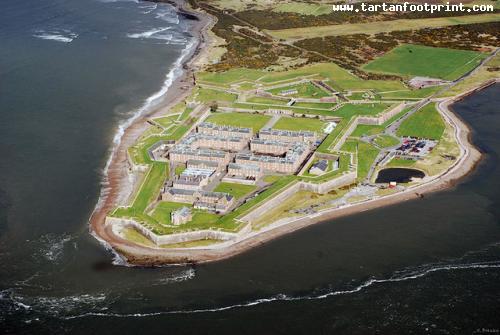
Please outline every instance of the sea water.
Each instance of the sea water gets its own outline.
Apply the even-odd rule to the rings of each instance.
[[[500,306],[500,189],[498,84],[455,104],[454,109],[474,130],[473,140],[486,155],[478,168],[459,185],[451,189],[414,200],[315,225],[225,261],[195,266],[169,266],[158,268],[132,268],[112,265],[113,255],[88,234],[88,218],[98,200],[108,156],[128,121],[158,99],[169,83],[169,74],[191,42],[190,25],[168,5],[128,1],[66,0],[0,2],[0,333],[51,333],[164,334],[231,333],[254,334],[383,333],[471,333],[479,329],[494,330],[500,328],[498,313]]]

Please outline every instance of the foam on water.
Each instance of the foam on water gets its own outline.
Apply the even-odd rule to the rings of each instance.
[[[38,240],[33,242],[40,244],[38,251],[34,256],[37,258],[41,257],[51,262],[56,262],[60,260],[63,254],[64,249],[68,242],[72,241],[75,238],[69,234],[55,235],[57,234],[46,234],[41,236]]]
[[[113,138],[113,145],[110,151],[110,154],[103,170],[103,177],[101,183],[101,191],[98,201],[96,205],[96,209],[100,209],[109,191],[109,185],[108,176],[109,168],[117,148],[120,144],[125,131],[133,122],[159,104],[162,100],[170,87],[177,78],[183,74],[182,66],[183,62],[192,50],[192,49],[196,44],[196,40],[193,38],[188,42],[181,55],[175,62],[166,76],[162,86],[158,91],[146,99],[140,108],[131,113],[130,117],[122,121],[118,126],[118,128]]]
[[[189,269],[181,272],[181,273],[171,276],[157,280],[153,285],[161,285],[180,282],[186,281],[191,279],[195,277],[195,270],[192,268]]]
[[[32,36],[39,39],[48,40],[66,43],[70,43],[79,36],[79,35],[68,30],[62,29],[64,30],[52,30],[48,31],[42,30],[37,30]]]
[[[125,314],[97,312],[92,312],[76,315],[63,317],[68,320],[77,318],[94,317],[114,317],[118,318],[141,317],[147,317],[172,314],[186,314],[201,313],[220,312],[233,309],[244,308],[274,302],[279,302],[309,300],[320,300],[336,296],[354,294],[374,285],[388,283],[400,282],[414,280],[436,272],[464,270],[485,269],[500,269],[500,261],[491,263],[477,263],[465,264],[445,265],[432,267],[418,271],[412,271],[404,275],[399,275],[384,279],[370,279],[351,289],[339,290],[333,290],[329,292],[318,295],[293,296],[285,294],[278,294],[271,297],[252,300],[244,303],[229,305],[221,307],[189,310],[180,310],[162,311],[147,313],[137,313]]]

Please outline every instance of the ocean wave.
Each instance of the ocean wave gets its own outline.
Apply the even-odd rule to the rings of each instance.
[[[179,17],[177,13],[173,8],[169,6],[168,8],[163,7],[158,9],[155,14],[155,18],[165,21],[172,24],[178,25],[180,22]]]
[[[147,39],[165,41],[164,45],[165,44],[172,44],[181,45],[185,44],[189,41],[180,35],[177,31],[171,31],[172,27],[162,27],[156,28],[143,32],[137,33],[128,33],[127,36],[128,38],[139,39]],[[169,31],[168,33],[165,32]]]
[[[146,10],[141,13],[145,14],[148,14],[152,12],[158,8],[158,4],[157,3],[153,3],[151,4],[146,4],[138,6],[140,9],[144,9]]]
[[[47,40],[49,40],[66,43],[70,43],[77,38],[78,38],[79,35],[67,29],[55,29],[53,30],[36,30],[34,34],[32,36],[36,38]]]
[[[189,280],[194,278],[196,273],[195,273],[195,269],[191,268],[182,272],[169,277],[159,279],[153,284],[154,286],[181,282]]]
[[[120,144],[126,129],[137,119],[160,103],[163,98],[174,81],[183,73],[182,64],[195,45],[196,40],[193,37],[187,44],[179,58],[174,63],[166,76],[162,86],[159,91],[147,98],[140,108],[131,113],[130,117],[121,122],[118,127],[113,138],[113,145],[110,151],[110,154],[102,171],[103,177],[101,183],[102,186],[99,198],[96,205],[96,210],[101,208],[104,203],[109,190],[108,172],[116,150]],[[123,259],[119,259],[119,263],[123,263]]]
[[[78,315],[68,316],[63,318],[68,320],[89,317],[113,317],[117,318],[146,317],[174,314],[184,314],[207,313],[220,312],[235,309],[246,308],[268,303],[277,302],[312,300],[321,300],[336,296],[355,294],[364,290],[374,285],[388,283],[400,282],[413,280],[424,277],[435,272],[463,270],[480,269],[500,269],[500,262],[485,263],[459,264],[437,266],[424,269],[419,271],[413,270],[403,275],[397,275],[384,279],[378,279],[372,278],[350,289],[340,290],[334,290],[318,295],[311,295],[295,296],[284,294],[278,294],[271,297],[257,299],[242,303],[212,308],[185,310],[180,310],[162,311],[146,313],[136,313],[128,314],[97,312],[90,312]]]
[[[162,36],[157,34],[172,29],[172,27],[159,27],[161,28],[156,28],[149,30],[145,32],[139,33],[131,33],[127,34],[127,37],[132,38],[149,38],[153,37],[158,38],[158,36]]]
[[[107,310],[107,306],[110,302],[106,294],[102,293],[90,294],[78,294],[67,296],[63,296],[59,297],[55,296],[37,296],[33,297],[20,294],[15,290],[11,289],[0,291],[0,301],[8,302],[14,311],[33,311],[54,316],[66,316],[69,312],[77,310],[86,310],[90,309],[103,311]]]

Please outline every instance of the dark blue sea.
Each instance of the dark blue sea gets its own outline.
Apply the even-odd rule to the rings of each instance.
[[[88,232],[88,219],[99,198],[107,159],[123,128],[135,117],[156,105],[174,77],[179,74],[179,61],[192,45],[191,24],[169,5],[145,2],[93,0],[0,1],[0,333],[11,334],[361,334],[500,334],[500,135],[499,85],[493,86],[456,104],[453,109],[473,128],[473,141],[485,155],[477,169],[454,188],[414,200],[312,226],[230,259],[212,264],[155,268],[130,268],[113,264],[113,254],[102,247]]]

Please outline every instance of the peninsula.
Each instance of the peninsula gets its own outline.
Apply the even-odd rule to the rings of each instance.
[[[108,166],[104,192],[90,220],[92,233],[128,263],[136,265],[157,265],[215,261],[235,255],[282,235],[318,222],[331,221],[338,217],[423,196],[427,193],[449,187],[474,168],[481,155],[471,143],[469,129],[449,108],[453,102],[476,90],[499,81],[500,57],[498,53],[500,15],[495,7],[487,14],[460,12],[436,13],[426,16],[421,13],[335,13],[326,2],[191,0],[175,3],[180,12],[193,20],[193,33],[198,42],[185,60],[182,74],[170,88],[161,106],[138,119],[128,128],[113,151]],[[411,20],[409,25],[391,23]]]

